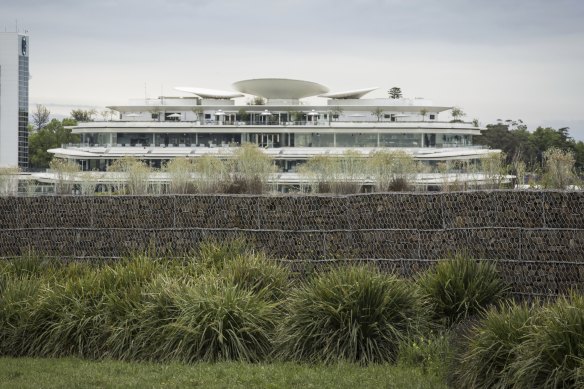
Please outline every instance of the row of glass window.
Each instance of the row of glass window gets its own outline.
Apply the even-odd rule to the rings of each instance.
[[[450,147],[467,146],[472,144],[472,135],[432,134],[387,134],[365,133],[340,133],[280,134],[246,133],[242,134],[196,133],[177,134],[173,133],[88,133],[82,135],[81,140],[82,144],[106,146],[105,145],[124,147],[137,146],[197,147],[218,147],[241,144],[243,142],[254,143],[261,147]]]

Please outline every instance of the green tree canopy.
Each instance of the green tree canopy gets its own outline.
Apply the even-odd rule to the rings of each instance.
[[[76,109],[75,109],[70,112],[71,117],[78,122],[86,122],[93,121],[93,115],[94,117],[97,113],[95,109],[88,110]]]
[[[54,119],[37,132],[30,134],[29,139],[29,162],[31,168],[48,168],[53,155],[46,150],[59,147],[63,144],[70,143],[79,143],[79,135],[71,133],[71,129],[66,129],[65,126],[77,125],[76,121],[72,119],[65,119],[61,121]]]
[[[487,146],[494,149],[500,149],[504,151],[507,156],[507,163],[519,160],[524,161],[530,170],[541,168],[545,152],[554,148],[574,153],[576,171],[580,172],[584,167],[584,143],[580,141],[577,142],[569,136],[568,128],[555,129],[550,127],[538,127],[534,132],[529,132],[524,124],[520,121],[509,121],[500,121],[496,124],[487,125],[487,129],[482,131],[481,136],[475,138],[475,143]]]
[[[389,97],[393,99],[398,99],[402,97],[402,93],[401,88],[397,87],[392,87],[392,88],[388,90]]]

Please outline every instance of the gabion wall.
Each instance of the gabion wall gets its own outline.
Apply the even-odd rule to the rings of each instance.
[[[584,193],[549,191],[481,191],[477,192],[382,194],[367,194],[343,196],[243,195],[211,195],[11,197],[0,198],[0,257],[13,257],[33,252],[55,257],[83,259],[116,258],[135,253],[147,252],[157,256],[184,256],[196,249],[200,241],[209,238],[224,239],[243,237],[268,253],[298,269],[348,261],[371,261],[386,270],[409,276],[454,253],[463,251],[477,259],[495,261],[517,295],[553,295],[565,293],[570,289],[584,290]]]

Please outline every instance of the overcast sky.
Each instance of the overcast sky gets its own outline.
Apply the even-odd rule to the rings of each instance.
[[[406,97],[426,97],[437,105],[460,106],[467,114],[467,119],[478,118],[483,125],[499,119],[524,119],[532,130],[540,125],[569,126],[573,137],[584,140],[584,0],[202,0],[0,0],[0,29],[14,32],[17,19],[19,31],[28,30],[30,37],[31,75],[30,102],[49,105],[53,112],[68,111],[70,107],[115,105],[138,97],[181,94],[172,89],[177,85],[231,90],[232,82],[248,78],[271,77],[297,78],[322,83],[333,91],[378,86],[368,97],[383,97],[391,86],[400,86]]]

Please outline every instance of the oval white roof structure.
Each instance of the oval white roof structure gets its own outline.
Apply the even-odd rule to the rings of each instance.
[[[370,88],[365,88],[339,92],[335,92],[327,93],[319,95],[319,97],[323,97],[335,99],[358,99],[362,97],[366,94],[379,88],[377,87]]]
[[[244,95],[240,93],[230,91],[226,91],[211,89],[192,87],[175,87],[174,89],[176,90],[194,94],[202,98],[217,99],[228,99],[232,98],[243,97]]]
[[[240,92],[262,97],[269,99],[298,99],[318,95],[330,91],[326,86],[314,82],[299,80],[276,78],[263,78],[261,79],[252,79],[239,81],[234,83],[233,87]]]

